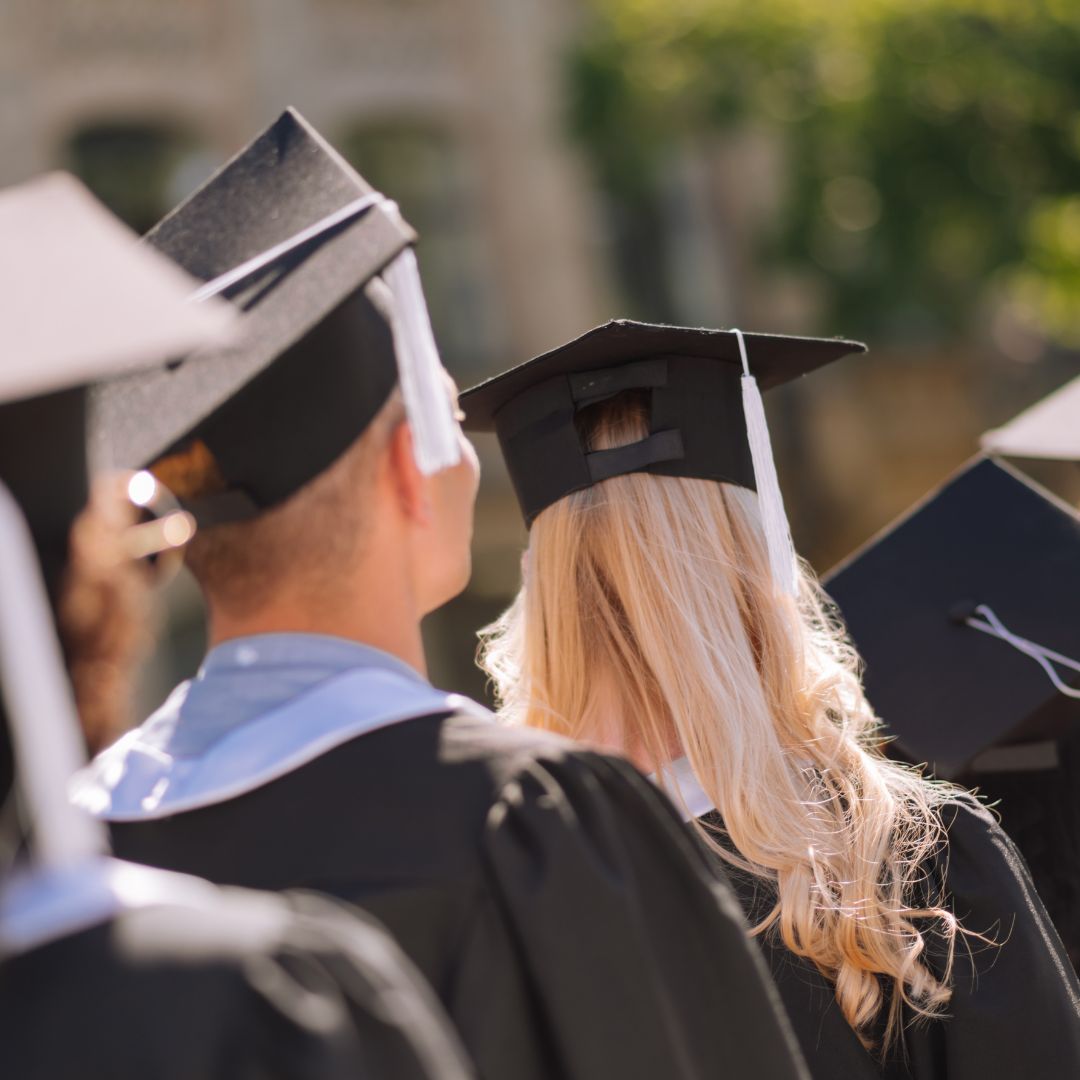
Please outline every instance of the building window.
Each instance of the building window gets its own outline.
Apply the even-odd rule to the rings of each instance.
[[[368,182],[398,203],[404,216],[420,235],[417,252],[432,322],[445,364],[462,384],[487,373],[496,355],[500,334],[493,278],[467,155],[452,134],[437,126],[411,123],[357,127],[341,141],[342,150]]]
[[[147,122],[105,122],[82,126],[66,143],[63,163],[74,173],[118,216],[139,233],[145,232],[208,176],[213,166],[213,159],[192,135],[168,126]]]

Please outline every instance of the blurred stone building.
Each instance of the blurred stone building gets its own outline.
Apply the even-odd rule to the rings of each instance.
[[[288,105],[296,105],[379,188],[394,197],[422,236],[418,252],[437,336],[449,367],[462,385],[553,345],[612,315],[795,332],[815,330],[813,282],[764,273],[753,259],[755,227],[776,209],[784,165],[769,135],[749,130],[697,145],[672,162],[657,192],[650,230],[643,230],[598,190],[566,125],[564,62],[582,16],[580,0],[25,0],[0,0],[0,187],[59,166],[75,171],[136,229],[146,229]],[[869,535],[974,451],[977,432],[1002,421],[1064,378],[997,359],[980,369],[974,360],[901,357],[884,345],[878,356],[770,395],[770,414],[796,541],[823,568]],[[485,478],[477,520],[474,581],[468,593],[429,621],[434,681],[478,694],[483,687],[472,664],[476,629],[498,612],[516,587],[523,532],[494,446],[481,442]],[[171,594],[172,619],[148,697],[194,664],[201,647],[200,613],[190,585]]]

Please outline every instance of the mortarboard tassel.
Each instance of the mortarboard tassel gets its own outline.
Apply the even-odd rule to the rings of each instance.
[[[403,400],[412,433],[416,463],[422,473],[430,475],[460,462],[460,447],[446,380],[435,342],[423,293],[416,257],[412,248],[406,248],[381,274],[394,296],[394,335]]]
[[[761,394],[755,378],[750,371],[744,337],[740,330],[732,329],[738,342],[743,369],[741,381],[742,398],[760,511],[766,541],[770,567],[775,585],[781,593],[793,597],[798,595],[796,556],[776,472]]]

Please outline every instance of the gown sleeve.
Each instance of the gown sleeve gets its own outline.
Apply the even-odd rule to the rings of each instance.
[[[1060,940],[1032,883],[1031,874],[1015,846],[986,809],[970,801],[959,801],[945,808],[944,818],[949,840],[943,878],[953,910],[963,927],[990,940],[958,939],[955,957],[953,996],[945,1023],[929,1025],[940,1033],[938,1068],[919,1071],[913,1075],[939,1075],[954,1080],[984,1080],[988,1077],[1023,1077],[1027,1080],[1047,1080],[1080,1075],[1080,986]],[[916,1055],[929,1052],[915,1035]]]
[[[705,856],[665,798],[627,763],[601,755],[578,751],[531,762],[505,784],[489,815],[484,843],[493,900],[503,912],[506,931],[526,973],[527,992],[542,1023],[553,1064],[549,1075],[575,1080],[683,1078],[793,1080],[807,1076],[790,1027],[729,886],[718,881]]]
[[[244,967],[255,1010],[263,1017],[275,1069],[290,1058],[294,1064],[286,1076],[316,1080],[352,1080],[359,1076],[393,1080],[471,1080],[475,1075],[457,1036],[431,988],[383,927],[362,911],[314,894],[285,894],[292,913],[279,944]]]

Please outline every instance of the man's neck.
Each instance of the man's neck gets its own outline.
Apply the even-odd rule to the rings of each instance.
[[[334,636],[372,646],[400,659],[426,678],[427,671],[418,616],[413,615],[405,604],[389,602],[389,598],[373,595],[360,602],[344,605],[340,599],[320,604],[307,596],[300,602],[278,595],[270,604],[249,613],[225,612],[211,603],[208,627],[209,647],[213,647],[237,638],[270,633],[307,633]],[[364,596],[364,592],[350,592],[354,596]],[[377,593],[385,591],[375,587],[372,592]]]

